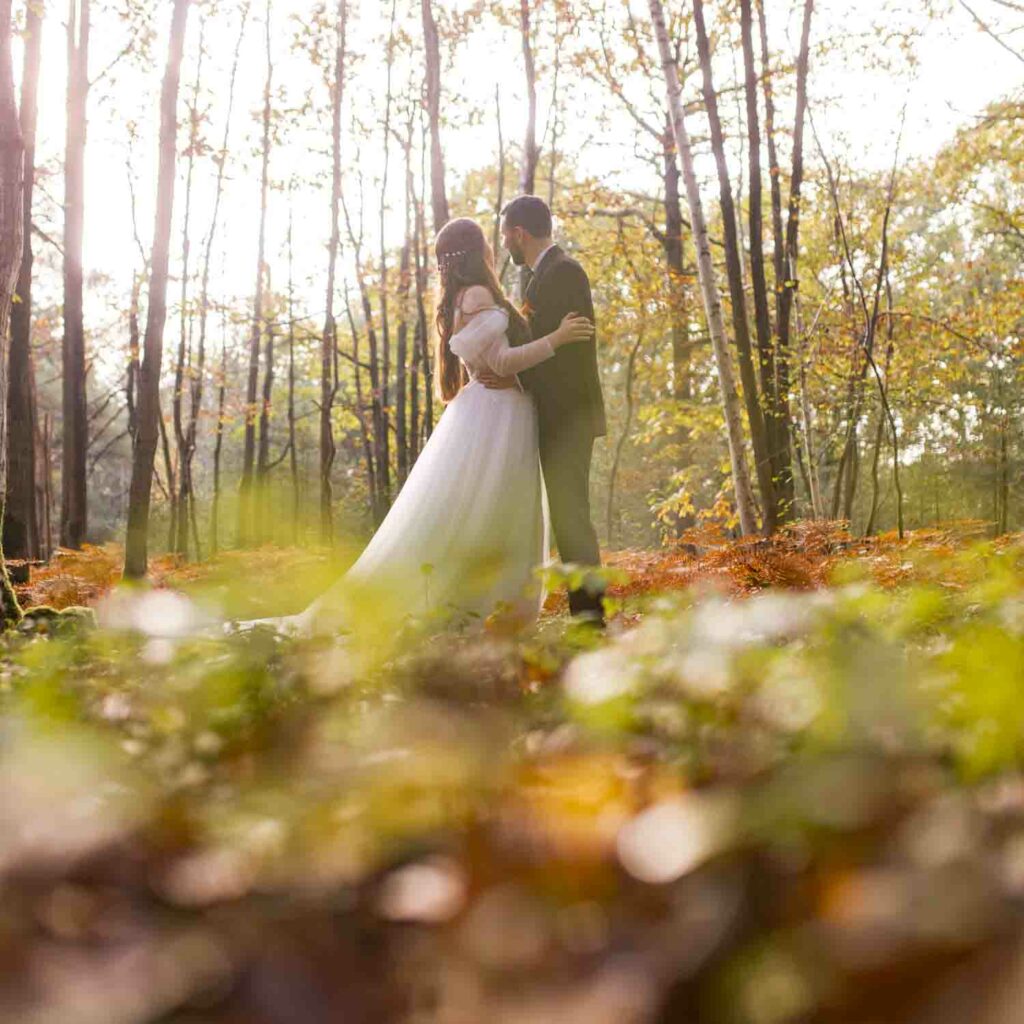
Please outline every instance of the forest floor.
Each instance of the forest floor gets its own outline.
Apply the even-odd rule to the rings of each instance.
[[[355,629],[345,642],[285,639],[265,630],[219,636],[195,627],[206,604],[243,617],[294,611],[345,567],[345,553],[267,548],[190,565],[157,558],[150,590],[117,589],[121,552],[114,546],[61,553],[20,592],[25,605],[98,606],[100,616],[30,616],[0,647],[0,1020],[198,1024],[477,1024],[803,1024],[1012,1024],[1024,989],[1024,536],[986,540],[984,523],[958,523],[897,538],[855,539],[833,525],[797,524],[769,543],[693,535],[674,550],[608,552],[613,621],[605,637],[570,625],[555,594],[538,626],[524,632]]]
[[[642,595],[699,588],[712,589],[742,598],[770,588],[804,591],[826,587],[853,574],[865,575],[884,588],[939,579],[947,586],[958,585],[950,557],[988,535],[989,524],[979,521],[959,521],[922,530],[909,531],[901,541],[894,531],[869,538],[851,536],[840,524],[800,522],[772,539],[739,543],[714,531],[691,531],[681,543],[656,549],[626,549],[603,552],[603,561],[612,572],[608,594],[618,602]],[[344,553],[304,547],[268,546],[245,551],[227,551],[200,562],[186,562],[174,555],[151,558],[150,579],[155,586],[214,594],[232,584],[228,601],[234,614],[247,619],[296,609],[317,594],[317,587],[337,576],[348,562]],[[22,606],[47,605],[58,609],[93,604],[119,584],[124,556],[119,544],[87,545],[80,552],[61,548],[48,565],[33,570],[30,583],[16,587]],[[558,615],[568,610],[563,589],[549,594],[544,615]],[[1021,544],[1021,535],[1007,535],[992,543],[997,552]]]

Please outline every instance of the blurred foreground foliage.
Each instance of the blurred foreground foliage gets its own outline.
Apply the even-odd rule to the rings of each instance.
[[[94,548],[80,577],[60,560],[33,580],[31,596],[58,606],[95,602],[98,626],[87,612],[38,613],[5,637],[0,672],[0,1019],[27,1022],[207,1024],[549,1022],[563,1023],[1016,1022],[1024,973],[1024,540],[978,541],[972,523],[895,540],[857,541],[831,526],[799,525],[779,541],[740,547],[712,537],[690,537],[688,550],[613,555],[615,620],[605,639],[567,625],[555,598],[536,629],[510,636],[497,627],[438,632],[412,622],[400,631],[373,630],[374,595],[353,631],[342,639],[286,640],[267,630],[220,635],[212,611],[249,615],[296,610],[345,560],[302,551],[225,556],[211,567],[157,566],[163,589],[110,589],[117,551]]]

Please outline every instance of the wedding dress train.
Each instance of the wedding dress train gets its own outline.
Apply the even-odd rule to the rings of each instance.
[[[471,379],[447,406],[387,516],[358,559],[342,579],[299,615],[269,621],[283,630],[302,634],[343,627],[345,595],[369,585],[377,592],[390,591],[403,611],[415,615],[438,612],[485,617],[500,606],[511,606],[518,617],[533,619],[539,612],[542,591],[532,572],[544,559],[546,549],[536,411],[531,397],[518,388],[489,390],[475,378],[485,368],[503,377],[520,372],[550,357],[554,351],[547,337],[512,348],[507,341],[508,313],[499,307],[484,307],[450,337],[450,348],[463,362]]]

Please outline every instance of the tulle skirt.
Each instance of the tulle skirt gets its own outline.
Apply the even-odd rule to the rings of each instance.
[[[536,410],[532,398],[517,389],[489,390],[473,380],[449,403],[383,523],[343,579],[290,624],[302,630],[330,619],[331,604],[344,605],[346,594],[367,589],[389,593],[395,608],[414,615],[429,613],[484,617],[505,606],[520,619],[537,617],[542,595],[534,570],[543,560],[546,545]]]

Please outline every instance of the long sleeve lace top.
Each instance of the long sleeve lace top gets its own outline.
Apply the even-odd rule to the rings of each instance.
[[[479,309],[449,340],[449,348],[466,364],[472,378],[485,368],[500,376],[509,376],[526,370],[552,357],[556,351],[546,337],[514,347],[509,346],[507,332],[509,317],[505,310],[495,305]]]

